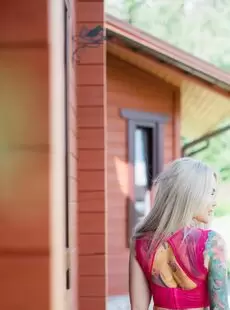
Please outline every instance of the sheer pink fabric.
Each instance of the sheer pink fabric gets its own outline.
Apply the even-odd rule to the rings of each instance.
[[[152,277],[152,268],[156,250],[149,254],[150,240],[147,236],[140,239],[136,240],[136,258],[144,272],[149,284],[150,289],[153,297],[155,307],[158,307],[172,309],[183,309],[209,307],[209,301],[207,277],[208,272],[204,265],[204,256],[205,244],[207,240],[209,231],[195,228],[188,229],[184,229],[177,232],[169,238],[168,237],[167,242],[171,248],[179,266],[184,272],[197,286],[193,289],[187,290],[179,287],[177,288],[172,288],[154,283],[154,277]]]

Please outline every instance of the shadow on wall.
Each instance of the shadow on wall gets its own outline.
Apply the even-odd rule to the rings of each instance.
[[[108,275],[108,287],[107,296],[119,296],[124,294],[128,294],[128,264],[129,256],[127,228],[128,223],[127,210],[128,184],[128,164],[125,159],[127,150],[124,148],[115,148],[114,143],[113,146],[108,149],[108,187],[107,191],[108,199],[107,226],[107,249],[108,253],[107,257]],[[121,156],[115,156],[122,152]]]

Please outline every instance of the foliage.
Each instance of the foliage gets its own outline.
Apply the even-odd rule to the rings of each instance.
[[[116,17],[127,21],[131,24],[167,42],[217,66],[226,71],[230,71],[230,0],[139,0],[106,0],[106,11]]]
[[[222,181],[225,182],[229,182],[230,180],[230,159],[229,161],[230,155],[230,130],[228,130],[220,135],[212,138],[213,139],[210,139],[208,148],[200,152],[193,156],[194,157],[205,162],[214,168],[214,169],[220,176]],[[189,153],[197,149],[202,147],[204,145],[200,145],[189,149]],[[225,121],[227,122],[222,123],[219,127],[220,128],[227,125],[228,124],[230,124],[229,120]],[[187,143],[190,142],[185,140],[187,139],[183,139],[183,143]]]
[[[228,258],[227,265],[228,278],[230,278],[230,261]]]
[[[220,217],[229,216],[230,214],[230,206],[229,202],[223,202],[219,204],[218,205],[216,209],[215,208],[215,212],[214,216],[219,218]]]

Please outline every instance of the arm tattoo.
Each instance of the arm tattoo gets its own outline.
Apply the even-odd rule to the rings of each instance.
[[[219,234],[213,231],[210,231],[208,237],[206,244],[206,249],[205,251],[209,258],[209,273],[208,278],[210,301],[210,310],[229,310],[228,298],[227,275],[227,265],[224,240],[222,238]]]

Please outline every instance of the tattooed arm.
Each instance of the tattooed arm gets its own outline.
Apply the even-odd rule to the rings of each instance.
[[[211,230],[209,233],[208,239],[206,243],[206,252],[209,262],[209,273],[208,278],[210,301],[210,310],[229,310],[228,298],[227,275],[227,263],[226,254],[225,243],[221,236],[217,233]]]

